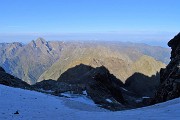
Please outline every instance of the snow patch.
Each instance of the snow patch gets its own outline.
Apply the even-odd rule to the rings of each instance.
[[[106,99],[107,102],[112,103],[114,102],[110,99]]]
[[[127,91],[128,91],[128,90],[122,87],[121,88],[122,90]]]
[[[146,99],[150,98],[151,97],[145,96],[141,98]]]
[[[84,92],[83,90],[83,95],[87,95],[86,96],[88,95],[86,89]]]
[[[79,102],[90,105],[96,106],[96,104],[90,99],[85,95],[87,94],[86,91],[83,91],[83,95],[79,94],[72,94],[71,92],[67,92],[61,93],[61,95],[67,98],[67,99]]]
[[[48,93],[53,93],[55,91],[49,90],[40,89],[40,91]]]

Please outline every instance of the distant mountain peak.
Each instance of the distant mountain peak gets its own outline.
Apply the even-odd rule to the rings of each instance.
[[[44,44],[46,43],[46,40],[43,38],[40,37],[36,39],[35,42],[37,45]]]
[[[39,47],[43,45],[46,45],[47,43],[47,41],[43,38],[40,37],[35,40],[32,40],[30,43],[30,45],[34,47],[35,49],[35,47]]]
[[[24,45],[22,43],[16,42],[11,43],[16,46],[18,46],[22,47]]]

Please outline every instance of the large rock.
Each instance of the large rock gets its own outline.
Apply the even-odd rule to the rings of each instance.
[[[171,60],[170,62],[165,69],[161,69],[160,74],[160,78],[161,84],[157,92],[153,101],[153,103],[163,102],[169,100],[179,97],[180,97],[180,33],[177,35],[172,39],[168,42],[168,46],[171,47],[172,51],[171,52]]]
[[[124,84],[112,74],[111,74],[107,68],[103,66],[95,68],[82,64],[81,64],[69,69],[65,72],[59,77],[58,82],[61,82],[70,84],[71,86],[75,86],[77,87],[76,94],[78,89],[78,93],[83,93],[85,90],[87,94],[95,103],[104,108],[112,110],[121,110],[133,108],[137,107],[141,107],[136,103],[136,101],[138,98],[138,97],[135,92],[134,94],[132,91],[129,91],[124,88]],[[71,92],[74,91],[73,89]]]

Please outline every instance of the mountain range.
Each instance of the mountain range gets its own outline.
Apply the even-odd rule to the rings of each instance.
[[[168,44],[172,49],[171,53],[170,62],[167,66],[163,63],[154,59],[153,57],[133,51],[128,53],[125,52],[125,47],[123,52],[114,47],[115,43],[113,42],[110,44],[99,42],[96,43],[90,42],[87,45],[87,42],[70,42],[66,47],[62,47],[60,51],[60,58],[53,63],[51,67],[47,68],[47,70],[43,75],[47,75],[47,73],[46,72],[54,74],[51,77],[51,74],[46,77],[50,77],[50,78],[41,80],[32,85],[31,85],[8,73],[4,69],[0,67],[0,84],[15,87],[41,92],[65,98],[74,99],[81,97],[86,99],[90,99],[95,105],[105,109],[114,111],[131,109],[151,105],[160,102],[162,102],[179,97],[179,48],[180,50],[179,43],[180,34],[176,35]],[[36,41],[32,41],[34,47],[38,49],[37,46],[39,46],[38,42],[47,46],[50,51],[47,53],[51,53],[52,49],[49,44],[41,38]],[[40,51],[44,52],[44,45]],[[57,77],[57,79],[52,78],[53,77]],[[63,41],[62,44],[66,44]],[[124,47],[125,43],[122,43]],[[14,55],[12,54],[6,54],[9,55]],[[124,74],[119,74],[122,72]]]
[[[0,64],[7,72],[23,80],[30,84],[34,84],[41,81],[50,79],[57,80],[62,73],[75,66],[82,63],[83,64],[95,67],[105,66],[107,69],[119,79],[124,82],[132,75],[137,72],[149,76],[155,75],[158,70],[163,67],[169,62],[169,55],[170,51],[169,49],[155,46],[150,46],[145,44],[133,43],[126,43],[115,41],[109,42],[91,41],[93,42],[87,41],[65,41],[67,42],[59,41],[47,41],[41,37],[36,40],[32,40],[29,44],[22,44],[17,42],[11,43],[0,43],[0,56],[1,54]]]

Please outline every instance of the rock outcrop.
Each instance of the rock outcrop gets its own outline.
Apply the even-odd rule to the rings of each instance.
[[[57,81],[47,80],[41,81],[32,86],[37,90],[43,91],[42,92],[51,90],[51,94],[59,96],[61,96],[62,93],[67,92],[72,94],[76,94],[83,95],[84,93],[97,104],[97,105],[107,109],[114,110],[120,110],[129,108],[125,105],[126,103],[121,92],[121,88],[124,84],[113,75],[103,66],[95,68],[82,64],[81,64],[69,69],[61,75]]]
[[[143,103],[143,96],[136,94],[140,91],[144,90],[144,94],[149,92],[155,89],[153,85],[157,83],[153,81],[154,77],[150,78],[146,75],[147,79],[141,81],[143,83],[148,82],[146,83],[151,85],[147,86],[140,87],[137,91],[133,89],[137,89],[136,87],[131,87],[134,86],[138,80],[134,81],[134,79],[131,80],[130,85],[129,84],[125,84],[120,80],[116,78],[113,74],[111,74],[107,68],[103,66],[94,68],[83,64],[80,64],[76,66],[71,68],[66,71],[59,77],[57,81],[50,80],[46,80],[39,82],[32,86],[36,89],[35,90],[52,94],[58,96],[62,96],[63,93],[73,94],[84,95],[84,93],[91,99],[99,106],[110,110],[121,110],[134,108],[141,107],[145,105],[147,105]],[[139,75],[140,79],[145,77],[144,75]],[[151,83],[154,82],[152,86]],[[146,95],[145,96],[150,96],[148,95],[150,94]]]
[[[171,47],[172,51],[171,52],[171,60],[170,62],[165,69],[161,69],[160,74],[160,78],[161,84],[157,92],[153,101],[153,103],[157,103],[162,102],[173,99],[179,97],[180,97],[180,33],[177,35],[172,39],[168,42],[168,46]]]
[[[121,92],[120,87],[123,86],[123,83],[114,76],[115,75],[110,74],[108,70],[103,66],[95,68],[82,64],[80,64],[68,70],[61,75],[58,80],[60,82],[64,82],[69,84],[72,86],[77,86],[77,89],[82,90],[78,92],[84,93],[82,92],[85,91],[86,91],[88,96],[97,104],[102,107],[105,108],[112,110],[116,110],[125,109],[124,103],[124,99]],[[81,89],[78,88],[81,87]]]
[[[152,97],[150,98],[154,97],[155,93],[156,92],[158,87],[160,83],[160,76],[158,72],[157,74],[150,77],[140,73],[136,73],[134,74],[127,79],[125,83],[125,87],[130,91],[132,91],[138,95],[138,96],[145,97]]]

